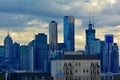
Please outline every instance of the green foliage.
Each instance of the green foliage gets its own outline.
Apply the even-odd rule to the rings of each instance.
[[[2,73],[0,75],[0,80],[4,80],[4,75],[6,74]]]
[[[120,80],[120,78],[115,78],[117,79],[113,79],[116,80]]]

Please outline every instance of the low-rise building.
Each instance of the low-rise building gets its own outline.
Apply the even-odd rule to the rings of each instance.
[[[26,72],[22,71],[24,72],[6,72],[5,79],[6,80],[53,80],[53,79],[50,74],[46,73],[32,72]]]
[[[51,61],[51,74],[54,80],[100,80],[100,61],[99,58],[98,60],[96,56],[92,55],[80,55],[74,54],[76,55],[71,54],[67,55],[69,54],[65,55],[63,55],[56,57],[56,59]]]

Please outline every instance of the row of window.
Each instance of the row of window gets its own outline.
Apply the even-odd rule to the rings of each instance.
[[[67,66],[72,67],[74,65],[71,63],[64,63],[64,66],[67,67]],[[78,63],[76,62],[73,64],[76,66],[81,66],[81,63],[79,61]],[[91,62],[91,66],[95,66],[95,65],[99,66],[99,63],[94,63],[96,64],[92,63]],[[61,63],[56,63],[57,66],[61,66]]]
[[[65,79],[62,77],[63,78],[57,77],[57,80],[100,80],[100,77],[90,78],[92,77],[85,76],[81,77],[77,76],[79,77],[75,76],[77,77],[65,77]]]
[[[64,74],[73,74],[73,71],[71,70],[64,70]],[[96,71],[90,71],[91,74],[99,74],[100,73],[98,69],[96,73]],[[83,73],[89,73],[89,70],[87,69],[83,69]],[[77,70],[76,68],[75,73],[78,73],[82,70]],[[61,69],[59,70],[57,70],[55,71],[61,73],[62,72]]]

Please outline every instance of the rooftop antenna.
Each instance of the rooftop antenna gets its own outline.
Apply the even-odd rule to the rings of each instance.
[[[91,28],[92,30],[92,26],[93,26],[91,22],[91,13],[89,13],[89,25],[88,25],[90,30]]]
[[[91,24],[91,13],[89,11],[89,24]]]
[[[94,27],[94,13],[93,15],[93,29]]]
[[[9,28],[7,31],[7,35],[9,36],[10,35],[9,32]]]

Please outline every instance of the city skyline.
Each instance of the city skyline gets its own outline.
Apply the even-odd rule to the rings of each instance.
[[[75,48],[78,49],[84,49],[85,43],[85,29],[89,28],[88,27],[89,19],[89,13],[93,13],[91,14],[95,16],[95,21],[96,37],[102,39],[103,41],[105,33],[106,34],[113,34],[115,37],[115,42],[116,42],[120,45],[118,42],[119,42],[119,31],[120,24],[119,20],[120,20],[119,10],[116,8],[119,7],[119,0],[105,0],[107,1],[101,0],[102,1],[94,0],[69,0],[69,2],[68,2],[65,0],[51,0],[53,1],[45,0],[44,1],[38,0],[25,0],[27,1],[21,0],[22,1],[15,0],[11,1],[5,0],[1,0],[0,3],[0,38],[1,36],[0,44],[4,44],[3,43],[5,36],[7,36],[7,32],[8,28],[10,30],[10,34],[14,42],[18,42],[22,44],[26,44],[30,42],[34,37],[34,34],[41,33],[46,33],[48,36],[49,30],[49,22],[54,20],[55,21],[58,23],[58,42],[63,42],[63,17],[71,15],[75,17]],[[44,8],[44,9],[42,8],[43,6]],[[96,10],[94,9],[95,7],[96,9]]]

